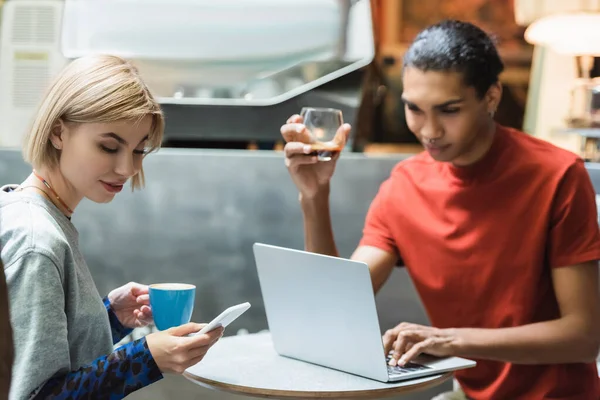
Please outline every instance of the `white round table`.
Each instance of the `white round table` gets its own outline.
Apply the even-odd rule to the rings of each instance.
[[[430,388],[444,382],[453,376],[449,373],[394,383],[385,383],[280,356],[275,351],[269,333],[254,334],[226,337],[217,342],[201,362],[187,369],[183,374],[187,379],[202,386],[217,390],[255,397],[294,399],[320,398],[337,399],[368,399],[402,395]]]

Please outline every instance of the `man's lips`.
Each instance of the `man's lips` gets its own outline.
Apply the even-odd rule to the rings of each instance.
[[[449,146],[449,144],[445,144],[440,142],[436,140],[431,141],[427,140],[423,140],[422,143],[424,147],[431,148],[443,148]]]
[[[443,151],[449,147],[451,145],[445,144],[447,145],[432,144],[426,143],[428,144],[423,144],[426,150],[431,153],[439,153]]]

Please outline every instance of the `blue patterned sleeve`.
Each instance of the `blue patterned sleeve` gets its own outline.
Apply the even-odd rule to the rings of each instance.
[[[96,399],[119,400],[137,390],[160,380],[163,376],[150,352],[146,340],[142,338],[119,348],[109,355],[98,358],[92,364],[81,368],[64,375],[54,377],[47,381],[34,397],[34,399],[70,400],[87,399]]]
[[[122,340],[125,336],[129,335],[133,330],[133,329],[123,326],[112,309],[108,297],[104,297],[103,302],[107,311],[110,323],[112,336],[113,340],[113,344],[115,344]]]

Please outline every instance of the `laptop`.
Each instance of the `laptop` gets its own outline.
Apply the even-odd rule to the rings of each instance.
[[[389,357],[384,354],[383,342],[369,270],[366,263],[258,243],[254,243],[253,248],[268,324],[275,350],[279,355],[383,382],[394,382],[433,375],[476,366],[476,362],[458,357],[437,357],[422,355],[403,367],[392,367],[387,365]]]

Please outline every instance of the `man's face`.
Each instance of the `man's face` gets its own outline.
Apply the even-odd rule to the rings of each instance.
[[[482,131],[486,129],[490,121],[490,111],[495,110],[494,100],[496,93],[489,93],[482,99],[478,97],[475,88],[465,84],[462,74],[457,72],[423,71],[413,67],[406,67],[403,76],[403,93],[402,98],[405,104],[405,114],[408,127],[424,146],[434,160],[445,162],[451,162],[457,165],[467,165],[474,162],[482,141]],[[497,85],[493,85],[490,91],[498,89]]]

